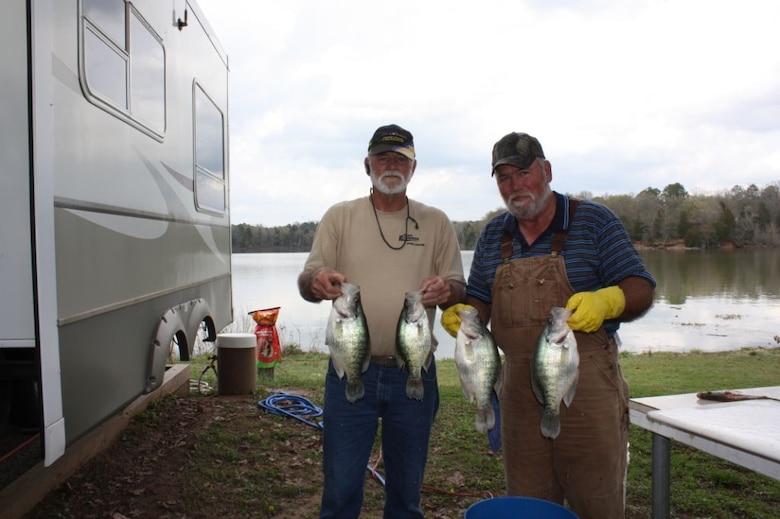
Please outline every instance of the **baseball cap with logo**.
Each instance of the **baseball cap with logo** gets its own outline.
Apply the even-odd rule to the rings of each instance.
[[[541,145],[536,138],[525,133],[512,132],[503,137],[494,145],[492,155],[492,170],[491,175],[494,175],[496,167],[505,164],[511,164],[523,169],[527,168],[538,158],[545,158]]]
[[[368,155],[374,155],[389,151],[397,152],[412,160],[416,159],[412,134],[408,131],[395,124],[385,126],[379,127],[375,132],[370,141],[368,147]]]

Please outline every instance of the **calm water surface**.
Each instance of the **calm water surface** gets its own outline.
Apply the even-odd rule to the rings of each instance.
[[[762,249],[745,251],[641,251],[647,266],[658,282],[655,305],[642,319],[622,324],[619,332],[623,350],[636,353],[654,351],[723,351],[751,347],[780,347],[780,249]],[[307,257],[306,253],[233,254],[233,300],[235,319],[230,331],[251,331],[255,324],[247,314],[252,310],[281,306],[277,326],[283,344],[296,343],[306,350],[328,351],[324,341],[324,331],[330,309],[330,302],[315,304],[304,301],[297,292],[297,278]],[[436,355],[443,358],[453,356],[454,341],[438,324],[438,312],[434,332],[440,342]],[[465,250],[462,254],[467,277],[473,253]]]

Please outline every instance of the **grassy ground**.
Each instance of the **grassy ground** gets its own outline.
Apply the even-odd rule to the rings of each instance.
[[[672,444],[671,499],[675,517],[763,518],[780,517],[780,483],[714,457],[678,444]],[[709,390],[780,385],[780,349],[762,350],[751,349],[724,353],[658,353],[650,355],[622,355],[621,365],[633,398]],[[499,493],[503,479],[500,458],[489,456],[486,439],[473,430],[473,412],[462,396],[454,361],[440,359],[438,371],[442,405],[436,425],[428,473],[462,474],[462,486],[456,489],[464,493]],[[649,517],[651,504],[651,433],[632,425],[631,432],[631,453],[627,497],[630,517]],[[303,388],[314,393],[319,401],[327,359],[326,355],[295,355],[275,369],[274,386]],[[455,491],[452,482],[443,478],[432,480],[432,475],[428,482],[434,488]]]
[[[94,460],[59,489],[53,491],[29,517],[106,517],[109,511],[115,517],[316,517],[321,486],[319,431],[293,419],[267,413],[257,408],[257,402],[278,391],[302,396],[320,406],[327,355],[289,351],[270,377],[260,377],[254,397],[217,397],[193,391],[190,396],[164,399],[137,417],[119,443]],[[423,498],[426,515],[432,518],[458,518],[474,502],[504,492],[501,456],[491,454],[486,436],[474,431],[474,410],[462,395],[453,360],[437,361],[442,403],[434,428]],[[780,516],[780,483],[719,459],[672,442],[671,494],[672,518],[774,518]],[[716,353],[625,355],[620,360],[633,397],[777,385],[780,381],[780,348]],[[632,425],[626,518],[651,517],[651,434]],[[367,477],[364,517],[381,517],[383,489],[379,481]],[[201,357],[192,366],[193,379],[197,380],[207,360]],[[382,468],[378,448],[371,460],[381,474]],[[203,381],[214,384],[213,372],[208,372]],[[200,392],[209,393],[206,384]]]

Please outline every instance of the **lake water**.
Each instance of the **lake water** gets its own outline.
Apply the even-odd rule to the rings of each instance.
[[[724,351],[750,347],[780,347],[780,249],[760,249],[756,250],[718,251],[641,251],[647,266],[658,282],[654,307],[639,320],[621,325],[619,333],[623,350],[636,353],[659,351]],[[233,254],[233,290],[234,322],[228,331],[251,331],[255,324],[247,314],[253,310],[280,306],[277,328],[282,344],[296,343],[304,350],[328,351],[324,341],[324,331],[331,306],[330,302],[315,304],[304,301],[297,291],[297,278],[307,257],[306,253]],[[454,340],[438,325],[438,311],[434,331],[439,341],[437,357],[452,358],[454,350]],[[472,251],[463,251],[464,268],[467,277],[473,255]]]

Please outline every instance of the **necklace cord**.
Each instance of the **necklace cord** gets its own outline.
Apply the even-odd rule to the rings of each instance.
[[[383,232],[376,207],[373,200],[373,188],[371,188],[369,197],[381,237],[385,244],[392,250],[400,250],[404,248],[407,243],[409,220],[413,221],[417,230],[419,227],[417,221],[410,216],[410,210],[408,197],[406,197],[406,211],[407,213],[405,221],[404,239],[402,244],[396,247],[390,244],[387,240]]]

